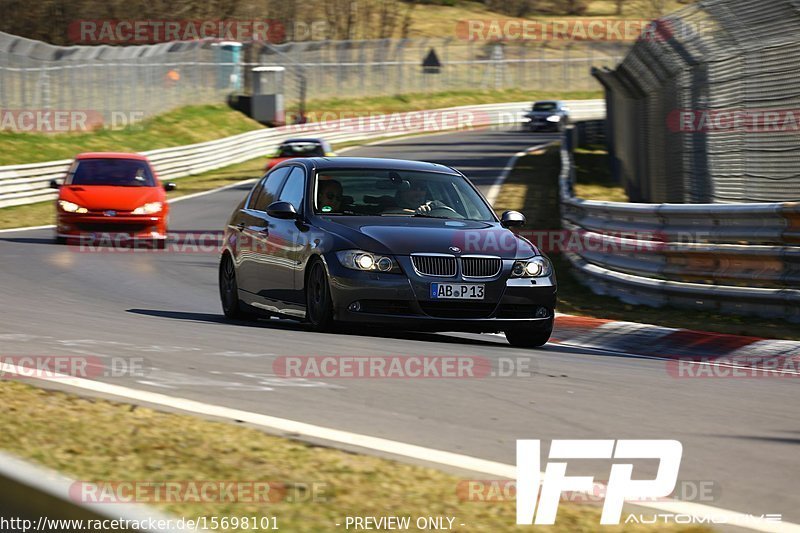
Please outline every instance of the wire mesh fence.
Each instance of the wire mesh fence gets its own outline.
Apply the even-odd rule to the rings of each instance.
[[[82,46],[60,47],[0,33],[0,109],[24,111],[63,110],[84,110],[102,114],[105,125],[157,114],[173,108],[194,103],[222,102],[231,91],[235,90],[241,66],[226,48],[226,43],[210,41],[186,41],[134,47]]]
[[[288,110],[299,103],[303,93],[310,100],[475,89],[519,88],[548,91],[598,90],[600,86],[590,73],[591,66],[613,66],[623,57],[627,45],[613,42],[551,44],[533,43],[490,44],[448,39],[392,39],[361,41],[321,41],[273,45],[262,42],[241,43],[212,40],[183,41],[141,46],[79,46],[61,47],[0,33],[0,110],[87,110],[102,116],[103,124],[116,126],[185,105],[224,102],[232,95],[251,91],[249,72],[253,67],[277,65],[285,67],[285,100]],[[423,67],[423,60],[431,58],[431,50],[436,58]],[[8,129],[16,124],[3,124],[0,129]]]
[[[599,86],[590,74],[591,66],[615,66],[628,48],[624,43],[592,42],[548,44],[519,42],[501,44],[443,39],[393,39],[358,41],[328,41],[262,46],[259,55],[259,63],[283,65],[287,68],[289,83],[298,83],[304,75],[308,99],[373,96],[421,92],[438,92],[455,90],[524,88],[533,90],[572,91],[598,90]],[[432,52],[436,56],[436,67],[422,65]],[[291,100],[301,91],[290,86],[286,93]]]
[[[705,0],[661,20],[658,38],[638,41],[617,69],[597,71],[597,76],[606,87],[616,174],[623,180],[632,201],[652,202],[707,203],[800,201],[800,96],[796,82],[800,77],[800,2],[796,0]]]

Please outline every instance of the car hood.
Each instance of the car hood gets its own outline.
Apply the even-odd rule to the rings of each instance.
[[[131,211],[147,203],[165,201],[163,189],[156,187],[130,187],[108,186],[84,186],[77,185],[62,187],[59,192],[59,199],[72,202],[93,211],[106,210]]]
[[[538,250],[527,240],[494,222],[435,219],[411,217],[321,217],[322,226],[328,231],[337,235],[346,241],[343,246],[353,245],[357,248],[372,252],[399,255],[408,255],[414,253],[432,253],[499,256],[508,259],[528,257],[539,254]]]

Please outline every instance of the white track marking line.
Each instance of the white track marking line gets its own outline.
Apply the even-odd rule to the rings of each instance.
[[[489,188],[486,197],[490,205],[494,206],[495,202],[508,175],[514,167],[519,158],[523,157],[533,150],[547,146],[551,141],[550,142],[530,147],[513,155],[509,160],[494,183]]]
[[[0,233],[18,232],[35,230],[55,228],[55,225],[43,225],[39,226],[24,227],[4,229],[0,230]]]
[[[244,180],[229,184],[218,188],[182,196],[168,200],[168,203],[173,204],[184,200],[197,198],[213,194],[247,184],[253,183],[261,178],[253,178]]]
[[[377,145],[388,144],[394,142],[412,139],[438,136],[455,134],[469,132],[484,131],[492,126],[489,124],[488,126],[480,127],[473,129],[464,129],[460,130],[456,129],[452,130],[428,133],[400,135],[370,142],[346,147],[335,151],[339,154],[352,150]]]
[[[58,383],[66,386],[174,409],[188,413],[239,421],[304,437],[320,439],[334,443],[358,447],[422,461],[509,479],[516,479],[516,466],[430,448],[310,424],[181,398],[53,373],[45,378],[36,378],[44,381]],[[773,533],[800,533],[800,525],[786,522],[773,522],[737,512],[691,502],[668,501],[664,502],[635,502],[636,506],[665,512],[724,520],[727,524],[751,530]],[[0,372],[25,376],[30,371],[8,363],[0,363]]]
[[[495,182],[495,183],[490,186],[487,192],[486,197],[490,205],[494,206],[495,202],[508,175],[515,165],[518,159],[526,155],[527,151],[522,151],[515,154],[510,158],[498,177]]]

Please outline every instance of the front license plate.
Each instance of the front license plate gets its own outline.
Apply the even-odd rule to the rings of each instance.
[[[431,299],[469,299],[480,300],[484,299],[485,286],[481,284],[463,284],[441,283],[431,283]]]

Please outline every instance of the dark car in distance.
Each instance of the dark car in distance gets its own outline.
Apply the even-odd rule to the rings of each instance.
[[[287,159],[305,157],[331,157],[336,155],[331,146],[326,140],[319,138],[294,138],[283,141],[279,146],[274,156],[268,161],[265,171],[268,171]]]
[[[439,164],[385,159],[312,157],[285,161],[272,170],[253,187],[232,214],[225,229],[219,272],[219,287],[224,315],[229,318],[275,316],[305,320],[316,331],[327,331],[337,322],[381,325],[410,330],[445,331],[504,332],[511,345],[525,347],[545,345],[552,331],[556,300],[556,279],[550,262],[532,243],[510,230],[525,223],[524,215],[510,210],[498,218],[478,189],[459,171]]]
[[[569,110],[563,102],[559,101],[538,101],[533,103],[530,110],[524,116],[526,121],[522,127],[532,132],[543,131],[551,131],[560,132],[564,131],[569,123]]]

